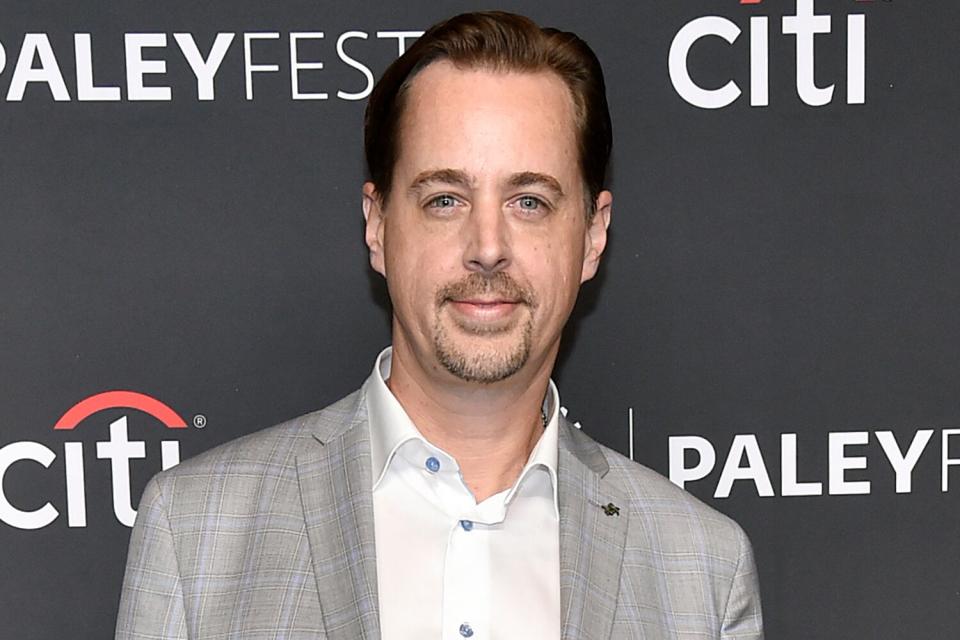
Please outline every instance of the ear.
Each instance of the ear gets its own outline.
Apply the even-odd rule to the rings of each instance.
[[[385,270],[384,247],[383,241],[384,233],[382,201],[380,196],[372,182],[365,182],[363,186],[363,198],[362,205],[365,222],[365,241],[368,247],[370,263],[373,269],[382,275],[386,275]]]
[[[612,192],[604,190],[598,194],[595,204],[595,212],[587,227],[585,234],[585,247],[581,278],[582,283],[594,277],[598,269],[601,255],[605,248],[607,240],[607,231],[610,223],[612,204]]]

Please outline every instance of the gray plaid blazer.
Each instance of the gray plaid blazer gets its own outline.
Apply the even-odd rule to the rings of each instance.
[[[116,639],[372,640],[380,637],[368,425],[362,389],[325,409],[220,446],[158,475],[146,487],[131,538],[116,630]],[[563,640],[638,639],[762,639],[762,624],[756,572],[748,539],[737,525],[651,471],[598,444],[562,420],[558,466],[560,513],[561,610]]]

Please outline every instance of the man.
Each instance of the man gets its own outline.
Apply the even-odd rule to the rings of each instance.
[[[133,532],[117,630],[117,638],[577,638],[762,638],[761,615],[750,545],[738,526],[648,470],[595,443],[558,415],[559,396],[550,379],[562,331],[582,283],[595,275],[606,240],[613,196],[602,188],[611,139],[602,73],[592,51],[574,35],[539,28],[526,18],[500,13],[461,15],[431,29],[387,70],[370,97],[364,137],[371,180],[362,189],[371,266],[386,278],[393,306],[392,347],[382,353],[363,388],[330,407],[220,447],[159,475],[147,485]]]

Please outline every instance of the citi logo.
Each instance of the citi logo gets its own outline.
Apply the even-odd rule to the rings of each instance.
[[[704,16],[690,21],[677,32],[670,47],[668,63],[671,82],[677,93],[689,104],[705,109],[719,109],[731,105],[741,97],[743,90],[733,78],[720,87],[706,87],[691,75],[688,65],[689,52],[700,40],[719,37],[734,48],[730,55],[748,55],[750,64],[749,101],[752,107],[769,107],[769,63],[770,17],[754,16],[749,18],[749,42],[744,52],[736,43],[742,32],[741,27],[730,19],[718,16]],[[795,14],[781,16],[780,34],[795,37],[796,59],[796,93],[804,104],[817,107],[829,104],[834,100],[835,83],[819,85],[815,77],[816,35],[831,35],[834,25],[830,14],[815,14],[815,0],[796,0]],[[845,100],[847,104],[863,104],[865,100],[866,38],[866,15],[852,14],[846,17],[846,63]],[[761,0],[742,0],[741,5],[759,5]]]
[[[0,447],[0,521],[12,527],[27,530],[40,529],[53,523],[60,515],[60,511],[48,501],[38,508],[30,510],[13,505],[4,490],[6,473],[14,464],[30,461],[49,468],[59,453],[38,441],[18,441]],[[142,441],[131,441],[128,436],[127,416],[123,415],[109,424],[109,440],[95,442],[95,457],[102,460],[109,460],[112,484],[113,512],[120,523],[129,527],[133,525],[137,513],[131,504],[130,460],[146,458],[146,443]],[[88,397],[67,410],[53,427],[54,431],[72,433],[79,428],[88,428],[89,418],[107,409],[132,409],[150,415],[164,427],[174,432],[187,427],[186,423],[173,409],[153,397],[133,391],[108,391]],[[63,456],[65,472],[67,523],[69,527],[87,527],[87,507],[84,465],[84,443],[80,441],[63,442]],[[172,439],[161,441],[161,463],[164,470],[174,466],[180,462],[179,441]]]

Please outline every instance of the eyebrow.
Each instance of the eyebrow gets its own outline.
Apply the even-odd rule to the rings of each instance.
[[[553,192],[554,196],[558,199],[563,198],[565,194],[558,180],[551,175],[537,172],[521,172],[511,175],[508,181],[508,186],[515,187],[540,186]]]
[[[447,184],[467,188],[472,188],[475,184],[465,171],[454,169],[435,169],[424,171],[418,174],[411,183],[408,189],[410,193],[416,195],[425,187],[437,183]]]
[[[473,189],[477,183],[464,170],[446,168],[426,170],[418,174],[411,183],[407,191],[414,195],[418,195],[427,186],[438,183],[456,186],[466,189]],[[557,199],[562,199],[565,195],[559,181],[551,175],[538,172],[526,171],[513,174],[507,179],[507,185],[514,188],[519,188],[533,186],[540,186],[552,192]]]

